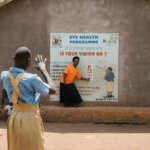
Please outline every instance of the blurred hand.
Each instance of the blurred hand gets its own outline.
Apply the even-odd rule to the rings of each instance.
[[[6,104],[5,108],[4,108],[7,113],[7,115],[11,115],[11,114],[13,110],[13,106],[7,105]]]
[[[42,55],[37,55],[37,57],[35,57],[35,62],[37,63],[33,66],[36,68],[40,70],[41,71],[47,70],[46,69],[46,63],[47,59],[45,57],[44,60]]]

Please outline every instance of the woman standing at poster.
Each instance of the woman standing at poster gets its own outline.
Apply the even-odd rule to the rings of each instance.
[[[63,74],[62,74],[60,82],[60,103],[64,103],[64,107],[69,107],[73,106],[74,107],[78,107],[81,102],[83,101],[74,83],[74,81],[75,77],[76,79],[88,81],[90,80],[89,78],[85,78],[80,75],[78,70],[77,67],[79,63],[80,59],[78,56],[74,56],[72,60],[73,60],[73,64],[71,64],[67,66],[66,67]]]

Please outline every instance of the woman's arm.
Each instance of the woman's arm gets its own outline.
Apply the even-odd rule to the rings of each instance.
[[[90,78],[86,78],[81,76],[80,80],[90,81]]]
[[[66,78],[67,74],[65,73],[63,73],[64,83],[65,85],[66,83]]]

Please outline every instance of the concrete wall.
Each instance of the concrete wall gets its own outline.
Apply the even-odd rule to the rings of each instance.
[[[120,36],[119,55],[119,102],[100,102],[95,105],[111,105],[134,106],[150,106],[150,73],[149,69],[150,59],[150,28],[150,1],[148,0],[99,0],[35,0],[37,1],[29,0],[16,0],[0,8],[0,71],[8,69],[13,63],[12,58],[13,54],[17,47],[23,45],[27,46],[31,49],[34,56],[39,53],[49,57],[49,33],[54,32],[79,32],[83,33],[94,32],[100,33],[103,32],[118,32]],[[35,70],[32,66],[29,71],[35,72]]]

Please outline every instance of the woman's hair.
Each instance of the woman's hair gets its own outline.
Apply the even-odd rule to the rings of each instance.
[[[72,61],[74,62],[75,59],[81,60],[80,59],[78,56],[74,56],[76,57],[73,57]]]

